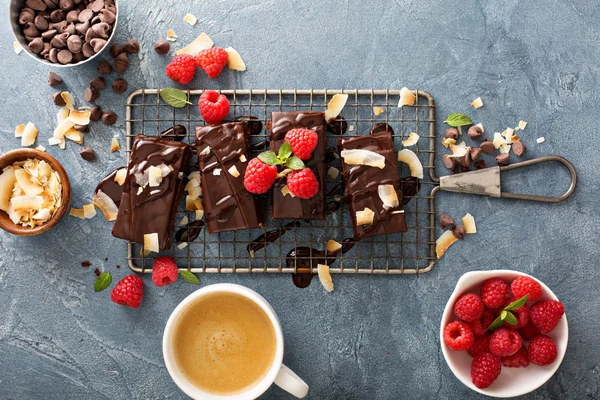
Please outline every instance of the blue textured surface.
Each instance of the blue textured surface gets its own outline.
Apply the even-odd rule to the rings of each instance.
[[[236,282],[257,290],[271,302],[281,318],[286,341],[285,362],[309,383],[311,399],[478,398],[452,375],[439,350],[439,322],[443,308],[460,274],[475,269],[511,268],[533,274],[550,286],[565,304],[570,326],[569,349],[557,374],[544,386],[526,398],[600,398],[597,289],[600,227],[598,132],[600,66],[598,8],[594,1],[503,2],[395,0],[351,1],[315,5],[307,1],[225,1],[199,2],[123,0],[117,42],[136,37],[143,47],[125,75],[131,89],[169,85],[163,71],[168,59],[153,52],[152,44],[172,27],[179,34],[178,46],[206,30],[217,44],[238,48],[249,68],[246,73],[226,72],[214,82],[197,77],[191,87],[246,88],[420,88],[436,97],[438,121],[450,112],[467,112],[493,132],[525,120],[530,123],[522,138],[528,146],[526,158],[557,153],[570,159],[578,170],[579,182],[575,195],[561,204],[549,205],[441,193],[436,208],[458,217],[469,211],[477,218],[479,233],[454,245],[432,272],[421,276],[334,276],[336,292],[327,295],[316,281],[306,290],[295,289],[289,276],[202,276],[203,285],[221,282]],[[156,288],[146,277],[146,299],[138,311],[111,304],[108,292],[93,294],[94,267],[112,272],[115,282],[127,273],[123,241],[111,237],[109,225],[100,217],[87,221],[66,217],[56,229],[38,238],[17,238],[0,231],[0,399],[134,399],[185,398],[170,379],[163,364],[160,346],[163,326],[175,305],[196,288],[181,281],[170,287]],[[56,109],[49,99],[54,90],[45,84],[48,68],[12,51],[12,37],[6,23],[0,27],[3,61],[0,73],[3,108],[1,152],[20,147],[13,135],[14,125],[32,120],[40,129],[39,142],[45,144],[54,126]],[[94,163],[82,161],[76,144],[69,143],[65,151],[45,146],[64,164],[71,177],[74,205],[89,202],[96,181],[123,162],[123,154],[107,152],[114,133],[123,139],[125,95],[117,96],[106,88],[98,103],[119,113],[119,123],[110,129],[96,123],[85,139],[99,155]],[[511,172],[509,188],[558,194],[566,185],[567,173],[551,164],[532,169],[527,176]],[[96,74],[94,63],[77,69],[57,71],[81,103],[83,89]],[[181,20],[187,11],[200,18],[194,29]],[[273,386],[263,398],[290,398]],[[479,95],[486,105],[476,112],[467,105]],[[84,259],[93,262],[90,270],[79,266]],[[537,145],[534,139],[544,135],[547,142]]]

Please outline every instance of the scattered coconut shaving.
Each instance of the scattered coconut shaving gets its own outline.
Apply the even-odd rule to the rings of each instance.
[[[502,135],[506,140],[506,141],[510,143],[514,134],[514,129],[509,127],[504,132],[503,130]]]
[[[22,133],[21,140],[21,146],[25,147],[30,146],[34,144],[37,137],[39,131],[38,130],[33,123],[29,122],[28,122],[25,127]]]
[[[108,222],[115,221],[118,213],[118,208],[114,202],[106,193],[102,192],[102,190],[98,190],[95,194],[93,199],[93,203],[102,213]]]
[[[240,172],[239,171],[235,165],[232,165],[228,170],[229,174],[236,178],[240,176]]]
[[[225,48],[225,50],[228,54],[229,55],[228,60],[228,68],[233,70],[240,71],[246,71],[247,67],[239,53],[234,49],[231,47],[227,47],[229,48]]]
[[[452,145],[456,144],[456,140],[452,138],[446,138],[442,140],[442,145],[446,148],[447,148],[451,145]]]
[[[281,188],[281,192],[284,197],[287,195],[290,195],[292,198],[295,197],[290,191],[287,185],[285,185]]]
[[[375,213],[369,208],[367,207],[362,211],[357,211],[356,214],[356,224],[359,225],[371,225],[373,222]]]
[[[398,161],[408,164],[411,174],[411,176],[421,179],[423,179],[423,167],[418,157],[414,152],[409,149],[401,149],[398,154]]]
[[[498,149],[500,154],[506,154],[510,153],[511,145],[509,144],[502,144]]]
[[[187,242],[183,242],[179,244],[176,247],[180,250],[182,250],[188,246],[188,243]]]
[[[95,207],[93,203],[89,203],[91,204],[87,204],[83,205],[84,215],[84,216],[86,219],[90,219],[94,218],[97,214]]]
[[[213,171],[213,175],[218,176],[220,176],[222,171],[222,169],[220,168],[215,168]]]
[[[184,16],[183,21],[194,27],[197,22],[197,18],[193,15],[189,13],[188,13]]]
[[[25,129],[26,124],[20,124],[15,127],[15,138],[21,138]]]
[[[379,107],[375,106],[374,108],[373,106],[373,113],[376,117],[377,116],[381,115],[384,111],[385,110],[381,107]]]
[[[171,29],[167,31],[167,40],[171,42],[175,42],[177,38],[177,36],[174,30]],[[177,52],[176,53],[177,55]]]
[[[501,133],[497,132],[494,133],[493,143],[496,149],[499,149],[501,145],[506,144],[508,143]]]
[[[328,253],[335,253],[341,250],[342,249],[342,245],[338,242],[334,240],[329,240],[326,245],[326,249]]]
[[[195,213],[195,219],[197,220],[201,220],[204,216],[204,210],[196,210]]]
[[[73,216],[80,219],[85,219],[84,211],[83,209],[71,208],[69,214],[71,216]]]
[[[346,164],[351,165],[361,165],[375,167],[381,169],[385,168],[385,157],[382,155],[369,150],[361,149],[351,149],[349,150],[342,150],[340,154]]]
[[[124,183],[126,179],[127,173],[127,169],[125,168],[120,168],[115,175],[114,179],[114,183],[115,182],[119,184],[119,186],[123,186]]]
[[[120,150],[120,145],[118,139],[115,137],[113,137],[111,141],[111,146],[110,151],[113,152]]]
[[[158,233],[151,233],[149,234],[144,234],[143,238],[144,252],[148,254],[151,252],[155,252],[158,253],[159,251],[159,242]]]
[[[330,122],[336,118],[340,114],[344,107],[348,99],[348,94],[335,94],[329,102],[327,108],[325,112],[325,118],[327,122]]]
[[[417,134],[413,132],[409,132],[409,137],[401,142],[403,146],[408,147],[416,145],[420,138],[421,137]]]
[[[339,176],[340,170],[332,166],[330,166],[328,170],[328,175],[331,179],[335,180]]]
[[[67,118],[69,120],[75,124],[76,125],[82,125],[84,126],[89,124],[90,122],[90,118],[91,112],[88,110],[81,111],[77,110],[71,110]]]
[[[188,224],[189,220],[187,215],[186,215],[180,220],[179,225],[184,226]]]
[[[473,216],[469,213],[467,213],[462,219],[463,224],[465,228],[465,232],[468,234],[474,234],[477,232],[475,220]]]
[[[520,130],[524,130],[526,127],[528,123],[526,121],[520,120],[518,126]]]
[[[543,143],[545,140],[545,138],[544,137],[540,137],[536,139],[536,142],[539,144]]]
[[[40,145],[38,145],[35,149],[39,151],[45,152],[46,150],[46,148],[44,146]]]
[[[242,153],[239,157],[239,161],[245,163],[243,162],[247,162],[247,159],[245,155],[243,154]]]
[[[331,292],[335,289],[333,284],[331,275],[329,269],[331,268],[327,265],[323,264],[318,264],[317,267],[319,280],[327,292]]]
[[[484,133],[484,128],[482,123],[479,123],[475,125],[475,126],[480,128],[482,133]]]
[[[66,107],[71,111],[75,109],[74,106],[74,99],[73,95],[68,92],[64,91],[65,92],[61,92],[61,96],[65,102],[66,103]]]
[[[195,56],[203,50],[213,47],[214,43],[210,37],[203,31],[194,41],[185,47],[176,51],[176,55],[183,54],[189,54]],[[174,39],[170,41],[176,41]]]
[[[348,129],[349,132],[353,132],[355,130],[355,126],[354,125],[350,125],[348,128]]]
[[[185,199],[185,207],[186,211],[195,211],[196,208],[194,202],[194,200],[196,199],[189,195],[187,195]]]
[[[411,90],[406,87],[403,87],[400,91],[400,98],[398,106],[400,108],[406,105],[409,106],[413,106],[415,102],[416,98],[416,96]]]
[[[13,47],[15,54],[19,55],[23,50],[23,48],[19,42],[15,40],[13,43]]]
[[[438,259],[442,257],[449,247],[453,244],[458,240],[454,235],[451,230],[446,230],[436,241],[436,255]]]
[[[470,105],[476,109],[478,109],[482,107],[483,106],[483,102],[481,98],[482,97],[479,97],[475,99]]]
[[[400,204],[398,198],[397,193],[393,185],[389,184],[384,185],[378,185],[378,194],[383,203],[383,208],[387,210],[393,208],[398,207]]]

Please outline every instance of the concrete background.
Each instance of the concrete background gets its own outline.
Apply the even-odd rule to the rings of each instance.
[[[438,197],[438,212],[449,211],[457,217],[471,211],[478,221],[479,234],[455,245],[430,273],[420,276],[335,277],[336,291],[328,296],[316,281],[306,290],[295,289],[289,276],[202,276],[202,285],[234,281],[263,293],[279,314],[287,341],[284,361],[311,385],[310,399],[479,398],[452,375],[441,355],[438,334],[441,312],[460,274],[475,269],[511,268],[533,274],[550,286],[565,304],[570,326],[569,348],[557,375],[526,399],[596,399],[600,397],[598,324],[600,301],[597,294],[600,223],[598,133],[600,61],[600,12],[594,1],[519,2],[382,0],[326,2],[292,1],[224,1],[201,2],[122,0],[117,42],[136,37],[143,47],[126,74],[130,89],[170,85],[163,71],[167,61],[152,50],[152,43],[172,28],[179,34],[179,46],[206,30],[217,44],[238,48],[250,69],[244,74],[228,72],[214,82],[198,76],[190,87],[247,88],[417,88],[428,91],[436,98],[439,122],[450,112],[468,112],[470,101],[481,95],[486,105],[475,114],[487,125],[498,130],[524,119],[530,123],[523,140],[529,146],[527,157],[559,153],[572,161],[580,176],[576,193],[562,204],[550,205],[443,194]],[[55,230],[38,238],[18,238],[0,231],[0,399],[156,399],[185,397],[171,381],[161,358],[161,329],[174,306],[196,288],[182,281],[165,288],[156,288],[146,276],[146,296],[139,311],[111,304],[108,291],[93,294],[94,266],[112,272],[114,283],[126,274],[124,243],[110,235],[110,227],[101,217],[87,222],[66,217]],[[13,135],[14,125],[32,120],[40,129],[39,142],[45,145],[54,125],[56,110],[49,97],[55,90],[46,85],[48,68],[23,55],[14,55],[9,25],[0,26],[3,59],[0,74],[2,99],[1,152],[20,147]],[[98,103],[119,113],[119,122],[111,129],[96,123],[85,139],[99,153],[96,163],[81,161],[78,146],[69,142],[66,152],[46,146],[68,169],[73,186],[73,204],[89,202],[95,183],[107,172],[123,163],[123,154],[107,152],[112,135],[124,136],[124,95],[116,96],[107,88]],[[525,174],[511,172],[509,188],[559,194],[566,186],[567,173],[555,165],[543,165]],[[95,62],[86,67],[58,71],[81,103],[83,89],[95,75]],[[263,397],[268,400],[290,397],[274,386]],[[200,18],[194,29],[182,22],[187,11]],[[546,142],[538,146],[533,138],[545,135]],[[82,260],[91,260],[93,268],[81,268]]]

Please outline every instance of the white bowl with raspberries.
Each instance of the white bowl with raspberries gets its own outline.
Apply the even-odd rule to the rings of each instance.
[[[449,367],[456,377],[469,388],[485,395],[500,398],[515,397],[534,391],[550,379],[559,367],[564,357],[568,342],[568,325],[563,305],[556,296],[544,283],[529,275],[513,270],[470,271],[460,278],[444,309],[440,329],[440,338],[443,355]]]

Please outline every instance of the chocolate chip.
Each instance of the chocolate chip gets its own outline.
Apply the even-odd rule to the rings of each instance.
[[[48,74],[48,85],[51,86],[55,86],[61,84],[63,81],[61,77],[57,74],[53,72],[50,71]]]
[[[466,168],[470,167],[471,161],[470,151],[467,151],[465,155],[464,156],[459,158],[458,161],[460,165]]]
[[[73,53],[80,53],[82,50],[83,43],[80,37],[76,35],[72,35],[68,37],[67,42],[67,46],[69,50]]]
[[[35,17],[34,24],[38,30],[39,29],[41,31],[45,31],[48,29],[49,25],[47,20],[43,16],[39,15]]]
[[[124,52],[123,46],[119,44],[112,44],[110,48],[110,55],[114,58],[115,58],[120,54]]]
[[[115,22],[116,18],[116,17],[115,13],[107,9],[104,9],[99,12],[98,16],[100,21],[103,22],[107,23],[111,25]]]
[[[454,222],[453,218],[449,215],[445,213],[444,213],[440,215],[440,225],[442,229],[445,229],[453,225],[455,223]]]
[[[117,119],[117,115],[112,111],[107,111],[102,114],[102,122],[106,125],[111,125],[115,124]]]
[[[90,9],[95,12],[99,12],[101,10],[105,7],[105,3],[104,0],[95,0],[88,5],[88,9]]]
[[[26,36],[32,37],[34,38],[40,35],[39,31],[33,22],[28,22],[25,26],[23,30],[23,34]]]
[[[95,152],[88,146],[84,146],[80,152],[80,155],[84,160],[89,161],[93,161],[95,158]]]
[[[444,154],[442,157],[442,161],[445,167],[449,169],[453,169],[455,167],[456,163],[456,161],[454,157],[450,157],[448,154]]]
[[[43,1],[46,5],[48,9],[55,9],[58,5],[58,0],[56,2],[56,3],[52,0],[43,0]]]
[[[470,147],[470,154],[471,160],[476,161],[478,160],[482,152],[480,148],[474,147]]]
[[[71,10],[74,6],[75,5],[73,0],[60,0],[59,3],[60,10],[61,9],[65,11]]]
[[[445,138],[450,138],[456,140],[458,140],[459,136],[459,133],[457,128],[451,127],[445,131]]]
[[[460,224],[459,225],[455,225],[453,229],[452,230],[453,235],[457,238],[463,240],[466,234],[466,231],[464,225]]]
[[[96,77],[90,81],[90,87],[91,87],[97,90],[101,90],[104,89],[106,84],[105,81],[104,77]]]
[[[78,13],[78,21],[82,23],[90,21],[93,18],[94,14],[92,10],[88,9],[85,9]]]
[[[37,54],[41,53],[44,47],[44,44],[41,38],[38,37],[31,41],[28,45],[29,49],[34,53]]]
[[[474,139],[480,138],[483,132],[482,129],[478,126],[476,126],[474,125],[469,128],[467,133],[469,137],[469,138]]]
[[[54,63],[58,63],[58,55],[59,49],[55,48],[51,48],[51,49],[48,54],[47,57],[48,60]]]
[[[70,64],[73,58],[73,55],[69,50],[65,49],[64,49],[60,51],[59,52],[57,56],[58,60],[61,64]]]
[[[96,23],[92,25],[91,30],[94,32],[95,36],[104,39],[108,39],[109,35],[108,34],[110,27],[107,23],[101,22],[100,23]],[[87,35],[86,38],[87,40]]]
[[[106,40],[99,38],[95,38],[90,41],[90,44],[96,53],[100,52],[103,49],[107,42]]]
[[[74,35],[76,32],[76,27],[74,23],[73,23],[66,25],[62,31],[63,32],[67,33],[70,35]]]
[[[58,32],[57,30],[53,29],[47,31],[42,33],[41,36],[45,41],[51,41]]]
[[[97,66],[97,71],[102,74],[110,74],[112,71],[112,66],[105,60],[100,60]]]
[[[170,43],[166,40],[157,40],[154,44],[154,48],[157,53],[160,54],[166,54],[169,52],[170,48]]]
[[[498,165],[503,166],[508,165],[509,159],[509,154],[507,153],[503,154],[499,154],[496,156],[496,160],[498,164]]]
[[[54,48],[61,49],[65,48],[67,44],[67,42],[69,35],[68,33],[60,33],[53,37],[53,38],[50,43]]]
[[[34,11],[28,8],[24,8],[21,12],[19,18],[19,24],[24,25],[28,23],[33,22],[35,18],[35,14]]]
[[[140,51],[140,47],[138,42],[134,39],[129,39],[124,43],[123,47],[126,53],[129,54],[134,54],[139,52]]]
[[[63,32],[68,24],[66,20],[61,20],[61,21],[51,24],[51,28],[56,30],[59,32]]]
[[[486,162],[484,160],[480,160],[475,163],[475,167],[478,169],[483,169],[487,167]]]
[[[64,13],[62,10],[58,9],[53,11],[52,11],[50,15],[50,20],[55,23],[57,23],[63,20],[64,18]]]
[[[64,99],[62,98],[61,93],[62,92],[57,92],[52,95],[52,99],[55,105],[61,107],[66,105],[66,103]]]
[[[89,125],[74,125],[73,127],[76,131],[84,133],[88,133],[89,131]]]
[[[44,42],[44,46],[42,52],[41,51],[40,55],[45,57],[49,52],[52,48],[52,47],[49,42]]]
[[[75,9],[68,12],[66,19],[68,23],[75,23],[80,22],[79,19],[80,10]]]
[[[78,33],[83,36],[85,36],[86,32],[89,30],[90,24],[87,20],[86,22],[77,24],[75,26],[77,34]]]
[[[90,109],[90,120],[93,121],[98,121],[101,119],[102,115],[102,110],[100,106],[96,105]]]
[[[97,90],[91,87],[87,87],[84,92],[83,96],[86,102],[93,102],[99,98],[100,94]]]
[[[82,52],[85,57],[92,57],[95,53],[93,49],[89,43],[84,43],[82,48]]]
[[[26,2],[26,6],[31,9],[33,10],[40,11],[45,11],[47,7],[45,3],[41,0],[27,0]]]
[[[127,81],[121,78],[117,78],[112,84],[112,89],[115,93],[120,94],[124,93],[127,90],[128,86]]]
[[[129,62],[128,58],[127,53],[121,53],[115,58],[114,65],[118,75],[122,75],[128,68],[129,66]]]
[[[482,152],[488,154],[492,153],[496,150],[494,144],[488,139],[483,139],[485,140],[481,143],[480,148]]]
[[[518,157],[522,156],[525,151],[526,151],[526,146],[520,141],[518,141],[512,144],[512,149],[515,155]]]
[[[84,60],[85,58],[85,57],[82,52],[77,53],[73,54],[73,63],[78,63]]]

